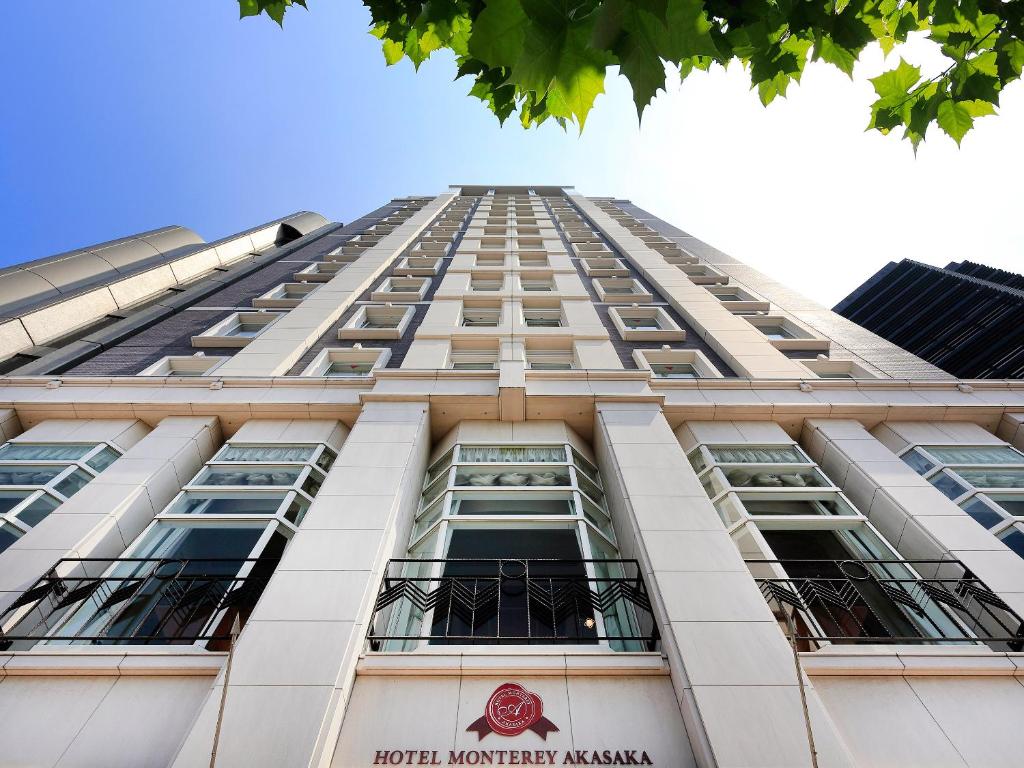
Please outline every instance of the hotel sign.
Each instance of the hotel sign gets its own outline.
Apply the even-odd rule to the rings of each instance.
[[[646,751],[634,749],[600,750],[552,750],[490,749],[448,750],[447,754],[438,750],[397,750],[384,749],[376,751],[373,762],[374,766],[509,765],[654,765]],[[546,740],[549,733],[558,732],[560,728],[543,715],[543,702],[540,696],[515,683],[507,682],[496,688],[485,703],[483,715],[468,726],[467,731],[476,733],[479,741],[491,734],[506,737],[516,737],[528,730]]]

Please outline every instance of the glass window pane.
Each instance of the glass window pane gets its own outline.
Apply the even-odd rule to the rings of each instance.
[[[734,447],[716,447],[710,448],[714,460],[720,463],[759,463],[763,464],[776,463],[811,463],[795,446],[778,446],[758,447],[736,446]]]
[[[237,466],[208,466],[197,477],[194,483],[198,485],[225,486],[289,486],[294,484],[298,479],[301,469],[297,467],[278,466],[245,467]]]
[[[20,511],[17,515],[18,520],[30,527],[33,527],[43,520],[54,510],[61,504],[54,498],[44,493],[37,498]]]
[[[315,497],[318,493],[322,485],[323,477],[319,472],[312,471],[303,483],[301,488],[309,497]]]
[[[119,453],[110,447],[105,447],[87,460],[86,464],[98,472],[102,472],[121,456]]]
[[[337,457],[334,451],[329,448],[325,448],[316,460],[316,465],[325,472],[327,472],[333,464]]]
[[[1017,528],[1013,528],[1006,534],[1000,537],[1005,544],[1020,557],[1024,558],[1024,532]],[[0,543],[0,547],[3,547],[2,543]]]
[[[518,497],[491,499],[483,499],[468,496],[454,499],[452,514],[461,516],[470,515],[575,515],[576,511],[570,498],[556,499],[537,499]]]
[[[1005,494],[987,494],[988,498],[1009,514],[1018,517],[1024,517],[1024,496],[1015,494],[1011,495]]]
[[[981,446],[933,447],[925,446],[926,450],[941,462],[948,464],[1024,464],[1024,455],[1007,446]]]
[[[822,487],[829,484],[820,472],[810,468],[804,469],[782,470],[766,468],[761,470],[757,469],[736,468],[726,470],[726,477],[731,486],[738,487],[746,487],[783,488]]]
[[[853,509],[833,499],[809,499],[773,500],[743,498],[742,502],[750,515],[847,515],[855,513]]]
[[[576,450],[572,448],[572,453],[573,461],[577,469],[581,471],[596,483],[599,479],[598,469],[590,461],[585,458]]]
[[[235,446],[229,444],[215,457],[214,461],[263,462],[271,461],[286,462],[304,462],[309,460],[316,447],[311,445],[287,446]]]
[[[467,463],[490,463],[503,462],[512,463],[567,462],[566,453],[563,445],[555,446],[461,446],[460,462]]]
[[[46,485],[67,468],[63,466],[40,466],[7,464],[0,466],[0,486],[15,485]]]
[[[91,450],[95,444],[38,444],[8,443],[0,447],[0,460],[45,461],[73,461],[79,459]]]
[[[169,514],[222,515],[274,515],[284,500],[286,494],[245,494],[237,496],[229,496],[199,493],[187,493],[179,498],[166,512]]]
[[[324,376],[331,377],[338,377],[361,376],[367,375],[372,371],[373,363],[369,362],[345,362],[335,361],[330,364],[324,373]]]
[[[1004,520],[1003,516],[986,504],[981,501],[979,497],[974,497],[962,505],[963,509],[975,520],[980,524],[986,528],[990,528]]]
[[[454,449],[448,451],[445,455],[440,458],[429,467],[427,473],[427,482],[431,482],[439,475],[447,471],[451,464],[453,456]]]
[[[693,365],[684,363],[662,364],[655,363],[650,365],[651,370],[653,375],[659,378],[682,379],[693,379],[698,377],[696,370]]]
[[[77,469],[61,481],[55,486],[55,490],[67,497],[72,496],[90,482],[93,477],[81,469]]]
[[[966,481],[978,488],[1024,488],[1024,469],[1002,469],[1000,470],[957,470],[958,474]]]
[[[34,491],[0,491],[0,514],[7,513],[34,493]]]
[[[913,469],[920,474],[925,474],[936,466],[936,465],[919,452],[915,450],[911,450],[902,455],[901,459]]]
[[[570,482],[568,467],[560,467],[542,471],[526,468],[511,468],[498,472],[486,467],[469,467],[461,466],[456,474],[455,485],[460,486],[489,487],[493,486],[506,487],[537,487],[568,486]]]
[[[930,478],[928,481],[950,499],[955,499],[967,492],[969,489],[944,472],[940,472]]]
[[[12,545],[22,534],[17,529],[10,525],[6,524],[0,524],[0,552],[2,552]]]
[[[177,559],[199,561],[192,564],[199,572],[219,573],[224,572],[236,573],[239,566],[235,563],[209,563],[224,560],[235,561],[248,558],[268,523],[221,525],[191,525],[184,523],[157,523],[144,537],[132,553],[132,558],[154,558]],[[124,567],[138,567],[125,562]]]
[[[305,498],[297,494],[290,504],[284,514],[285,519],[294,524],[299,525],[304,517],[309,508],[310,504]]]

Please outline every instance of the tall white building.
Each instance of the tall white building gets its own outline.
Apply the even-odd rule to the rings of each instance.
[[[432,196],[399,198],[346,226],[303,212],[213,244],[175,226],[0,271],[0,766],[174,766],[644,765],[719,768],[1019,766],[1024,684],[1024,381],[960,381],[621,199],[582,197],[571,188],[469,186]]]

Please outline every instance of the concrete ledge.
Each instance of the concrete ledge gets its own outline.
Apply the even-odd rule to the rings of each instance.
[[[50,648],[39,651],[15,652],[0,655],[0,676],[216,676],[226,661],[227,653],[196,650],[167,649],[166,651],[121,646],[115,651],[108,647],[103,649],[91,648]]]
[[[570,652],[535,648],[509,652],[508,647],[502,647],[499,653],[489,653],[486,649],[463,653],[423,651],[406,653],[367,653],[361,657],[357,666],[357,675],[418,676],[428,675],[519,676],[527,675],[580,676],[669,676],[669,667],[661,653],[622,653],[610,651]]]

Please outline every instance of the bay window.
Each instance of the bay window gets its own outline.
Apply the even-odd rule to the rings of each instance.
[[[407,558],[388,565],[370,645],[376,650],[424,650],[432,646],[491,644],[584,644],[615,650],[641,650],[652,647],[654,630],[649,606],[635,561],[620,561],[613,528],[596,466],[569,444],[458,444],[429,466],[411,535]]]

